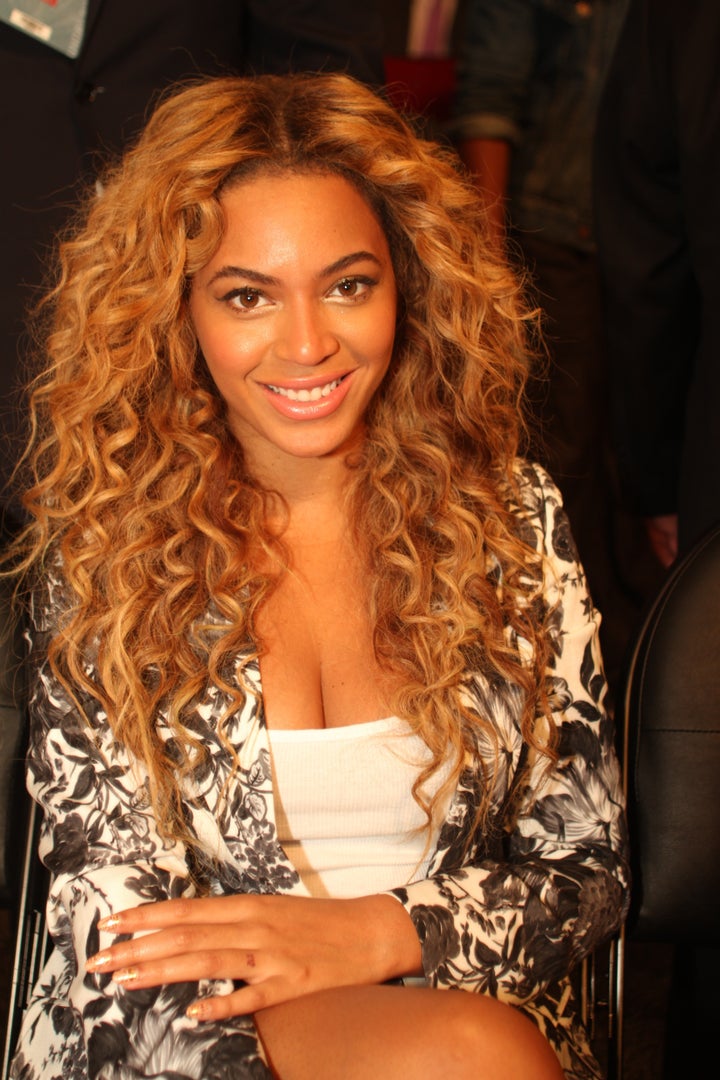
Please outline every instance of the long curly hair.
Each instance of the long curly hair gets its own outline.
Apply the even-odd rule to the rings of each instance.
[[[273,585],[257,552],[282,551],[282,540],[267,526],[268,494],[245,469],[242,448],[230,433],[222,401],[204,366],[188,311],[189,284],[217,249],[224,228],[220,194],[230,185],[263,172],[337,172],[357,187],[377,215],[388,237],[401,302],[393,362],[368,411],[366,443],[351,469],[350,516],[367,565],[376,656],[400,686],[394,706],[432,751],[432,760],[416,787],[447,758],[456,763],[447,785],[454,783],[479,737],[492,738],[491,724],[468,708],[464,691],[469,671],[507,680],[521,693],[523,736],[536,751],[552,756],[553,733],[543,691],[549,644],[537,601],[541,592],[542,560],[522,530],[514,483],[523,440],[522,400],[534,323],[518,278],[490,242],[475,191],[449,148],[426,140],[381,96],[341,74],[217,78],[184,86],[160,103],[135,146],[107,171],[60,250],[57,281],[46,300],[45,369],[32,388],[28,484],[23,502],[30,521],[20,541],[24,568],[40,576],[51,557],[61,565],[69,602],[49,651],[54,670],[80,699],[89,693],[106,712],[115,734],[147,767],[155,813],[165,834],[183,836],[181,779],[195,767],[200,749],[186,720],[211,682],[227,695],[226,719],[240,708],[248,691],[242,672],[263,653],[256,616]],[[156,719],[162,711],[174,734],[172,750],[159,734]],[[493,768],[487,769],[481,817],[487,814],[493,791]],[[531,647],[524,659],[513,642],[520,636]]]

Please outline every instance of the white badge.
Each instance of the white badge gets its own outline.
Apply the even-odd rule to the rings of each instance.
[[[0,0],[0,20],[72,58],[77,57],[82,45],[86,23],[88,0]]]

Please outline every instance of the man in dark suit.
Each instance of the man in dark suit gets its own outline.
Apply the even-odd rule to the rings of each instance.
[[[605,291],[618,465],[627,506],[644,517],[658,557],[667,566],[720,518],[720,197],[720,5],[714,0],[631,0],[600,108],[596,132],[595,187],[597,237]]]
[[[62,228],[76,202],[79,187],[91,181],[99,157],[119,152],[137,133],[158,95],[175,80],[193,75],[298,70],[344,70],[371,84],[382,84],[382,23],[375,0],[367,0],[360,6],[322,0],[89,0],[80,52],[74,59],[4,22],[0,24],[0,134],[3,150],[3,167],[0,171],[0,234],[3,246],[0,276],[0,486],[4,487],[19,452],[24,411],[19,386],[32,372],[21,362],[25,349],[24,329],[28,307],[38,296],[55,235]],[[4,499],[14,512],[10,493]]]

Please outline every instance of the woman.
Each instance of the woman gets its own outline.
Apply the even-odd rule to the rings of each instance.
[[[14,1077],[353,1077],[410,1075],[557,1078],[599,1076],[573,1003],[568,971],[620,925],[627,903],[624,817],[592,607],[554,484],[519,456],[528,324],[516,281],[485,243],[475,196],[444,149],[421,141],[389,105],[344,75],[217,80],[186,88],[160,105],[136,147],[107,178],[62,254],[46,346],[49,362],[35,389],[24,567],[35,575],[31,636],[36,665],[28,785],[46,813],[40,853],[54,875],[49,915],[56,946],[24,1021]]]

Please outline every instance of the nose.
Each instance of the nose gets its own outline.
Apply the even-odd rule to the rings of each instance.
[[[321,301],[307,300],[294,300],[286,306],[280,321],[278,337],[276,343],[276,352],[281,359],[308,366],[318,365],[337,351],[340,346],[332,324],[332,313],[324,308]]]

